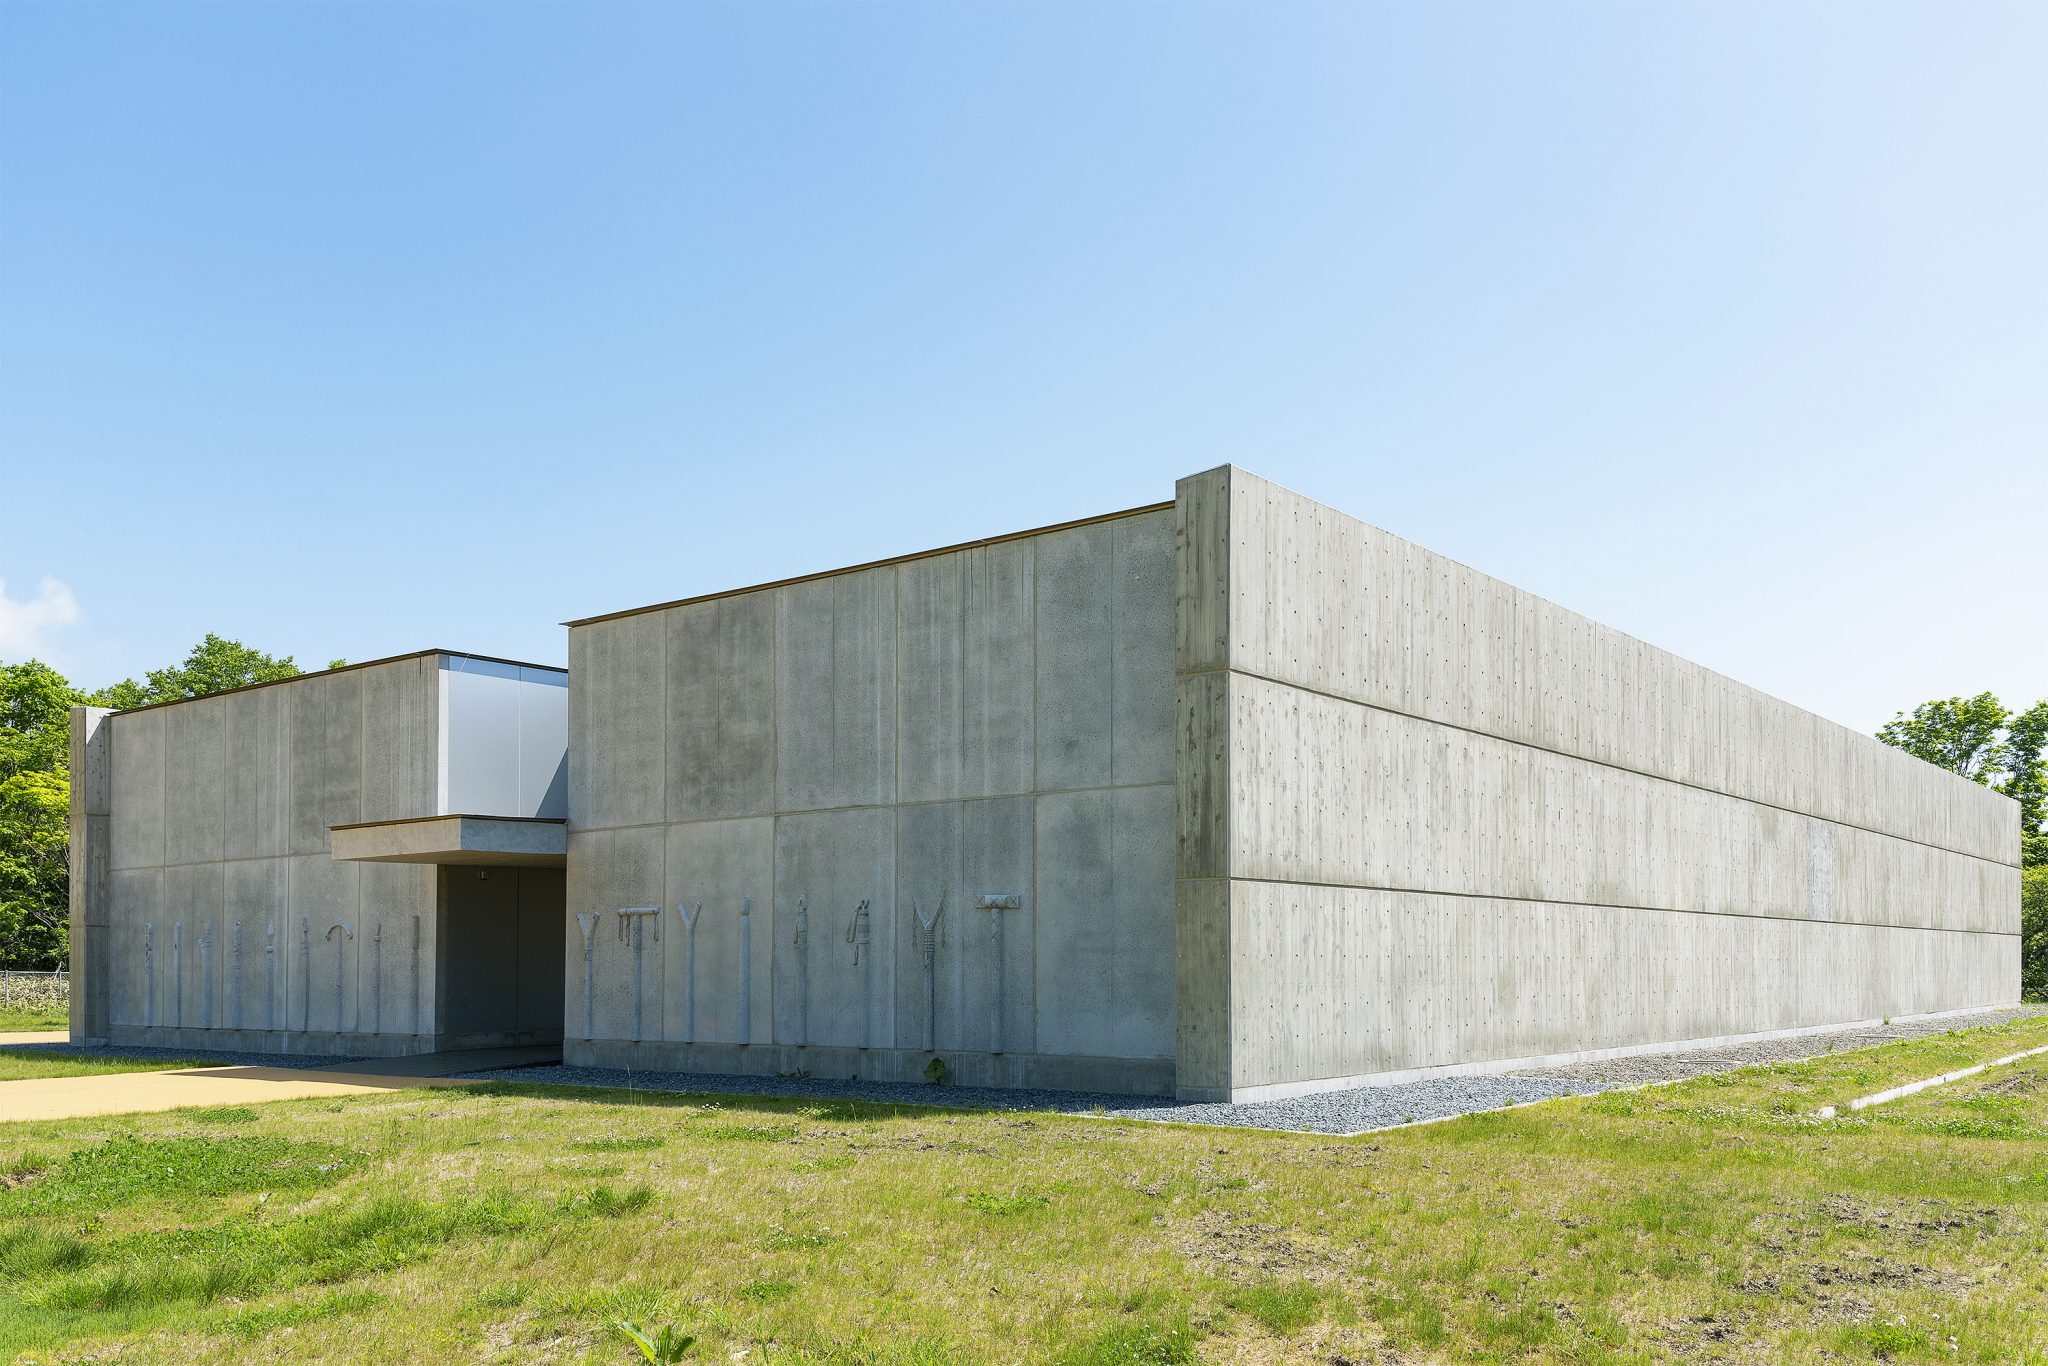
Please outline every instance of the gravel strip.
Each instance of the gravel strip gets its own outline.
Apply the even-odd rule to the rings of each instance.
[[[465,1079],[552,1085],[609,1087],[668,1093],[828,1100],[989,1110],[1049,1112],[1126,1119],[1342,1135],[1467,1114],[1506,1106],[1702,1075],[1761,1063],[1789,1061],[1877,1043],[1999,1023],[2043,1010],[2023,1006],[1929,1021],[1876,1026],[1662,1055],[1649,1055],[1501,1074],[1433,1078],[1385,1086],[1366,1086],[1287,1099],[1240,1103],[1179,1103],[1159,1098],[1041,1090],[1009,1090],[802,1078],[767,1078],[695,1073],[648,1072],[556,1065],[464,1074]]]
[[[124,1045],[93,1045],[64,1042],[0,1045],[0,1053],[55,1054],[68,1056],[148,1061],[167,1060],[188,1060],[209,1065],[240,1066],[315,1070],[362,1062],[362,1058],[336,1055],[291,1055],[207,1049],[165,1048]]]

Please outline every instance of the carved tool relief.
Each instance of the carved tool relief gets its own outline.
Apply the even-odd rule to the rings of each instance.
[[[583,1023],[583,1039],[588,1040],[593,1037],[593,947],[594,932],[600,917],[597,912],[578,912],[577,920],[582,939],[584,964]]]
[[[336,942],[335,964],[335,1031],[343,1033],[345,1017],[343,1006],[345,945],[355,937],[354,929],[348,922],[336,920],[323,934],[323,940]],[[337,942],[334,937],[338,930],[344,937]]]
[[[411,1030],[415,1035],[423,1033],[421,1016],[420,975],[421,947],[421,917],[416,912],[412,917],[410,982],[411,1006],[410,1012]]]
[[[183,1023],[182,998],[182,920],[174,922],[173,950],[173,1024],[182,1028]]]
[[[212,1028],[214,1024],[214,970],[212,950],[211,920],[202,924],[199,943],[199,956],[202,975],[201,1005],[202,1027]]]
[[[146,921],[144,939],[145,984],[144,1023],[150,1025],[157,1025],[155,1002],[155,974],[153,952],[153,921]]]
[[[381,1003],[382,999],[381,949],[383,920],[379,917],[374,921],[372,937],[372,982],[373,1032],[382,1033]]]
[[[800,1046],[807,1045],[809,1032],[808,910],[807,897],[800,896],[793,941],[797,962],[798,1027],[796,1043]]]
[[[944,892],[929,918],[925,915],[918,901],[912,899],[913,914],[916,922],[915,945],[921,961],[925,991],[925,1005],[923,1035],[923,1047],[928,1051],[935,1047],[936,992],[935,987],[936,951],[938,944],[938,925],[944,909]]]
[[[310,933],[309,918],[301,916],[301,951],[300,956],[301,998],[301,1032],[307,1031],[310,1027]]]
[[[990,912],[993,983],[991,1007],[990,1051],[998,1054],[1007,1050],[1004,1035],[1006,976],[1006,957],[1004,913],[1021,909],[1021,896],[1017,894],[982,894],[977,901],[977,910]]]
[[[265,937],[266,979],[266,1028],[274,1030],[279,1027],[279,1016],[277,995],[276,930],[274,919],[266,922]]]
[[[693,911],[686,902],[678,902],[677,911],[683,923],[685,934],[684,1022],[683,1039],[694,1043],[696,1034],[694,998],[695,966],[695,931],[703,910],[703,903],[699,901]]]
[[[637,1042],[644,1040],[644,989],[643,968],[645,944],[648,937],[647,928],[651,921],[653,941],[659,942],[660,907],[632,907],[618,909],[619,922],[618,929],[620,942],[631,942],[634,968],[633,1040]]]
[[[846,941],[853,946],[854,963],[861,969],[861,1047],[873,1047],[872,1029],[873,1017],[873,955],[871,947],[870,899],[863,898],[856,907],[846,933]]]
[[[743,896],[740,911],[739,993],[737,1041],[742,1044],[750,1043],[751,1015],[751,899]]]
[[[231,953],[235,988],[230,997],[231,1017],[231,1027],[240,1028],[244,1022],[244,997],[246,990],[242,926],[242,920],[236,919],[233,923],[231,933]]]

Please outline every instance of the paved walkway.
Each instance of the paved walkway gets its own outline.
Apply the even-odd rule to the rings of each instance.
[[[43,1045],[68,1043],[69,1037],[68,1030],[50,1031],[8,1032],[0,1031],[0,1046],[13,1045]]]
[[[345,1069],[235,1066],[29,1079],[0,1083],[0,1122],[60,1119],[205,1106],[244,1105],[283,1100],[370,1094],[408,1088],[464,1086],[475,1082],[450,1078],[453,1072],[473,1073],[560,1061],[560,1046],[486,1049],[355,1062]],[[0,1035],[0,1045],[63,1042],[67,1035],[60,1033]]]

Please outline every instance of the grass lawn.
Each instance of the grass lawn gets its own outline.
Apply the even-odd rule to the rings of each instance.
[[[0,1008],[0,1032],[14,1032],[60,1030],[69,1028],[68,1007],[61,1003],[48,1005],[20,1005]]]
[[[21,1079],[139,1072],[220,1065],[201,1060],[171,1058],[142,1060],[70,1055],[33,1048],[11,1047],[0,1048],[0,1084]],[[5,1115],[5,1093],[0,1091],[0,1117]]]
[[[1637,1092],[1583,1098],[1348,1140],[1063,1117],[492,1086],[0,1127],[0,1360],[102,1356],[118,1341],[121,1361],[631,1361],[618,1318],[694,1332],[705,1362],[1652,1361],[2048,1361],[2048,1056],[1838,1120],[1811,1119],[1813,1106],[2048,1042],[2048,1017]]]

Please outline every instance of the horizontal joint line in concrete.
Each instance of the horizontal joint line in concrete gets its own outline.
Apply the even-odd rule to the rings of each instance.
[[[673,826],[717,823],[738,820],[750,820],[842,812],[953,805],[969,802],[1008,800],[1125,791],[1137,791],[1176,787],[1175,780],[1156,782],[996,793],[983,795],[837,805],[821,807],[757,811],[715,816],[669,818],[614,825],[583,825],[569,819],[570,834],[583,834]]]
[[[1377,712],[1400,717],[1640,777],[1850,829],[2016,870],[2017,864],[1862,825],[1663,775],[1440,719],[1409,712],[1244,669],[1220,668],[1178,673],[1177,677],[1199,677],[1216,674],[1237,674],[1247,678]]]
[[[1504,893],[1468,892],[1412,887],[1326,882],[1304,879],[1269,878],[1235,875],[1228,878],[1215,877],[1177,878],[1176,882],[1238,882],[1418,896],[1439,896],[1488,901],[1509,901],[1529,904],[1639,911],[1648,913],[1754,919],[1804,924],[1896,929],[1945,934],[1971,934],[2018,938],[2018,931],[1960,929],[1853,920],[1830,920],[1811,917],[1773,915],[1742,911],[1721,911],[1535,897]]]

